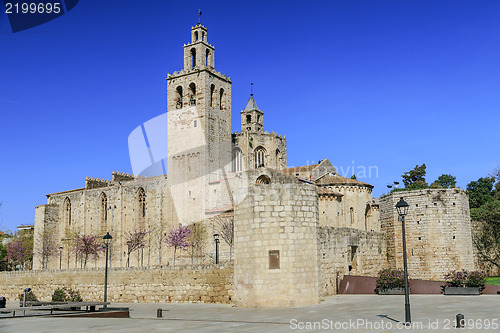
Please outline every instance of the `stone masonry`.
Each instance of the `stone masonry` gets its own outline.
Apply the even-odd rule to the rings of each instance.
[[[235,292],[234,301],[237,306],[246,307],[275,307],[298,306],[319,303],[319,272],[317,235],[318,219],[318,206],[317,191],[315,186],[291,184],[268,184],[254,186],[236,191],[235,198],[239,203],[235,208],[234,248],[235,266],[234,284]],[[244,195],[244,199],[238,197]]]
[[[464,190],[456,188],[451,189],[431,189],[396,192],[380,197],[381,222],[382,228],[387,237],[387,254],[389,267],[403,268],[401,222],[399,222],[395,206],[401,196],[410,205],[408,214],[405,219],[407,243],[408,269],[411,278],[420,279],[442,280],[445,274],[453,270],[474,270],[473,248],[471,234],[471,225],[468,198]]]
[[[108,281],[108,301],[113,302],[191,302],[214,303],[231,303],[233,292],[233,266],[196,266],[159,267],[149,268],[114,268],[109,270]],[[18,295],[27,287],[31,288],[40,301],[50,301],[54,290],[61,287],[68,287],[79,291],[84,301],[103,301],[104,281],[104,269],[100,268],[86,269],[54,270],[14,272],[1,272],[0,277],[0,284],[3,296],[10,300],[18,299]]]

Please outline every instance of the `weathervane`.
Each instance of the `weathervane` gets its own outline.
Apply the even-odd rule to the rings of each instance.
[[[199,26],[201,23],[200,19],[201,20],[202,11],[199,9],[198,12],[198,22]]]
[[[251,83],[251,96],[253,96],[253,83]]]

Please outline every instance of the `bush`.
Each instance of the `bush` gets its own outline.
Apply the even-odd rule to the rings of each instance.
[[[52,301],[55,302],[81,302],[82,300],[79,291],[75,291],[70,288],[66,288],[65,287],[61,288],[57,288],[54,292],[52,296]]]
[[[486,280],[486,274],[479,271],[471,271],[463,270],[461,271],[453,271],[449,273],[444,276],[446,283],[443,287],[477,287],[481,291],[485,288]]]
[[[30,301],[37,302],[39,301],[35,294],[31,291],[26,293],[26,301],[28,302]],[[22,294],[19,294],[19,299],[22,303],[23,300],[23,297],[24,293],[20,293]]]
[[[389,289],[394,288],[404,288],[404,271],[400,269],[386,269],[379,272],[379,275],[376,281],[376,287],[375,292],[377,293],[381,290]]]

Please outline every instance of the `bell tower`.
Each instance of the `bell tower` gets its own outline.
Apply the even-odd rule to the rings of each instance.
[[[263,113],[258,107],[253,96],[252,92],[251,95],[246,105],[245,109],[241,111],[241,132],[262,133],[263,131]]]
[[[191,42],[184,46],[184,68],[180,71],[167,75],[167,123],[168,154],[167,167],[168,178],[174,200],[175,208],[180,223],[185,224],[198,221],[204,217],[204,213],[207,208],[208,196],[208,184],[221,180],[230,164],[231,150],[231,82],[229,77],[216,71],[214,67],[214,47],[208,43],[207,29],[199,23],[191,29]]]

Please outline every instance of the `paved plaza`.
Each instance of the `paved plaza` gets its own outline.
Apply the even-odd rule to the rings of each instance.
[[[145,333],[164,332],[311,332],[321,331],[344,332],[397,332],[406,331],[429,332],[440,332],[455,331],[455,315],[461,313],[465,315],[466,331],[473,332],[500,332],[500,295],[462,296],[427,295],[411,295],[411,311],[413,327],[402,327],[401,323],[404,319],[404,296],[356,295],[336,295],[325,298],[321,304],[295,308],[265,309],[252,309],[236,308],[226,304],[154,303],[145,304],[135,303],[112,303],[113,307],[130,307],[130,319],[101,318],[62,318],[36,317],[0,319],[0,333],[29,332],[141,332]],[[163,308],[163,318],[156,318],[157,308]],[[8,302],[7,307],[15,302]]]

